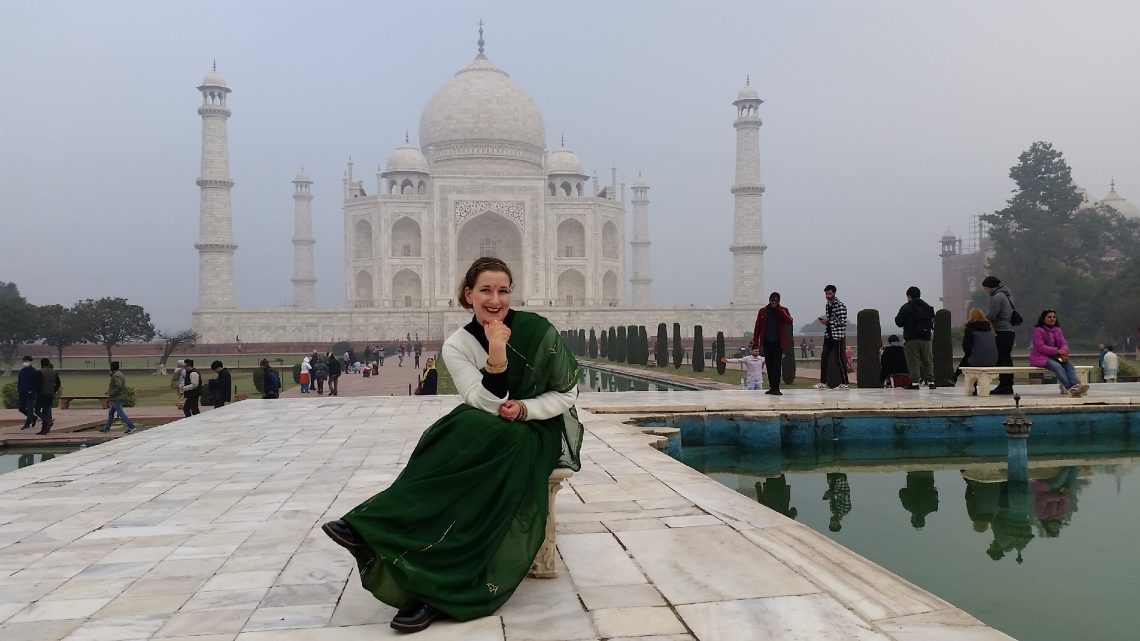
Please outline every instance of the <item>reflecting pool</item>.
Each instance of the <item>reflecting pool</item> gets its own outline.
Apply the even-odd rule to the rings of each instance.
[[[1140,608],[1136,608],[1140,560],[1136,538],[1140,528],[1140,446],[1124,429],[1091,443],[1081,436],[1029,437],[1029,483],[1007,481],[1004,439],[972,439],[953,452],[916,447],[914,452],[899,451],[898,442],[861,443],[856,457],[819,456],[815,448],[777,447],[764,450],[721,445],[672,447],[676,457],[725,485],[815,529],[861,555],[966,610],[989,625],[1025,641],[1115,640],[1140,638]],[[989,456],[960,456],[962,451],[983,451]]]
[[[49,461],[57,457],[77,450],[87,446],[85,444],[75,446],[43,446],[13,447],[0,447],[0,474],[9,472],[33,465]]]
[[[646,378],[634,377],[617,374],[602,370],[583,366],[580,370],[579,390],[584,391],[661,391],[692,390],[697,388],[688,386],[653,380]]]

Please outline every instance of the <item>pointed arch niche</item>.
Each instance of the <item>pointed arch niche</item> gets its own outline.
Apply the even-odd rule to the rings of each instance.
[[[607,221],[604,225],[602,231],[602,242],[603,258],[610,259],[620,259],[620,238],[617,227],[612,221]]]
[[[404,269],[397,272],[393,277],[391,290],[394,307],[422,307],[422,282],[420,276],[411,270]]]
[[[422,255],[422,241],[420,225],[409,217],[402,217],[393,224],[391,231],[391,257],[417,257]]]
[[[603,276],[602,283],[602,292],[603,304],[609,306],[615,306],[619,303],[618,286],[618,279],[614,271],[608,269]]]
[[[462,275],[476,258],[490,254],[505,261],[511,269],[514,283],[513,290],[516,300],[521,299],[525,290],[526,275],[524,271],[523,237],[519,225],[512,220],[494,212],[488,211],[468,219],[458,230],[456,240],[456,262],[453,272]]]
[[[366,219],[360,219],[353,225],[353,258],[362,259],[370,258],[374,257],[373,248],[372,226]]]
[[[355,307],[375,307],[374,295],[373,280],[371,275],[368,271],[362,270],[355,275],[354,291]]]
[[[586,283],[584,275],[579,271],[575,269],[567,269],[560,274],[557,280],[557,297],[560,304],[568,307],[584,305],[586,296]]]
[[[585,229],[581,222],[576,219],[566,219],[557,227],[556,241],[557,257],[578,258],[585,257],[585,248],[586,236]]]

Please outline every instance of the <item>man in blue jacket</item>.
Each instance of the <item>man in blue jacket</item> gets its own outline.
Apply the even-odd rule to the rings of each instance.
[[[918,287],[912,286],[906,290],[907,303],[902,306],[895,318],[896,326],[903,328],[904,338],[904,350],[908,370],[913,381],[906,389],[919,389],[919,382],[924,380],[931,390],[936,388],[934,376],[931,340],[935,313],[933,307],[921,299],[921,293]]]
[[[23,359],[23,363],[18,375],[18,386],[19,410],[26,418],[22,430],[30,429],[35,426],[37,419],[35,408],[37,398],[39,391],[39,372],[33,367],[33,358],[27,354]]]

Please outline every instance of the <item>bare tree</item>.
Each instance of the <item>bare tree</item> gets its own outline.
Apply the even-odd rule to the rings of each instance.
[[[167,375],[166,364],[169,358],[178,348],[191,347],[195,345],[200,336],[197,332],[191,329],[187,329],[176,332],[158,332],[158,336],[163,342],[163,351],[161,359],[156,368],[155,374],[162,375]]]

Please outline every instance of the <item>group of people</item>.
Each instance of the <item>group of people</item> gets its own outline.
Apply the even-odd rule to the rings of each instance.
[[[183,412],[186,418],[200,413],[200,403],[202,398],[203,382],[201,373],[197,370],[193,359],[181,359],[176,362],[176,366],[171,377],[171,387],[178,392],[177,405]],[[214,360],[209,367],[216,377],[205,383],[206,401],[216,409],[231,401],[233,387],[231,374],[220,360]]]
[[[326,380],[328,384],[330,396],[338,396],[339,379],[342,372],[341,363],[330,351],[321,358],[315,350],[310,356],[306,356],[301,363],[300,380],[300,392],[305,395],[315,389],[318,395],[324,395]]]
[[[53,424],[52,408],[55,396],[61,388],[61,381],[49,358],[40,359],[40,370],[35,369],[32,356],[24,356],[17,380],[17,389],[19,401],[19,411],[26,417],[21,430],[33,429],[37,422],[41,422],[41,430],[36,434],[43,435],[48,434]]]

